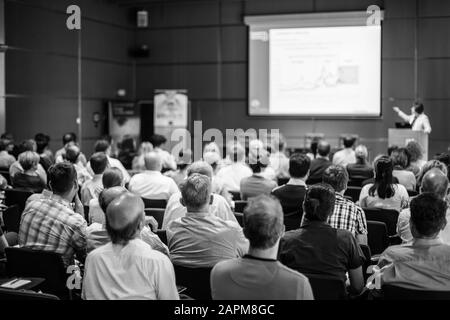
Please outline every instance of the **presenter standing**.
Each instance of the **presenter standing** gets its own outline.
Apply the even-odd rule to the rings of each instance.
[[[393,109],[402,119],[410,124],[413,131],[422,131],[429,134],[431,131],[431,127],[428,116],[424,114],[424,107],[422,103],[415,102],[411,108],[411,115],[407,115],[396,106],[393,107]]]

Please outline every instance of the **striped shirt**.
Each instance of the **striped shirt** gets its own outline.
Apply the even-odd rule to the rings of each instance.
[[[78,259],[83,259],[86,251],[86,228],[87,224],[83,216],[75,212],[71,207],[70,203],[61,197],[48,191],[42,193],[32,195],[27,201],[21,220],[19,232],[19,245],[33,249],[55,252],[61,254],[66,265],[71,263],[75,253],[80,253],[82,256]]]
[[[366,221],[365,214],[362,208],[358,206],[350,200],[338,193],[336,193],[336,197],[334,211],[332,215],[328,218],[328,222],[333,228],[340,229],[348,230],[355,236],[359,234],[367,234],[367,225]]]

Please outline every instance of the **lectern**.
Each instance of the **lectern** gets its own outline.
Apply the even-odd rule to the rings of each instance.
[[[414,131],[410,129],[395,129],[391,128],[388,132],[388,142],[389,146],[395,145],[400,146],[405,146],[408,142],[413,140],[417,142],[422,146],[423,150],[423,160],[428,161],[428,134],[422,131]]]

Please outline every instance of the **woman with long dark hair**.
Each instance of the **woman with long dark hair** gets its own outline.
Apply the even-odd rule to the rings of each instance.
[[[403,185],[395,183],[394,182],[393,172],[394,168],[393,162],[391,158],[387,156],[381,156],[375,163],[375,179],[374,183],[367,184],[362,188],[359,201],[361,207],[393,209],[399,211],[407,205],[409,197],[406,189]]]

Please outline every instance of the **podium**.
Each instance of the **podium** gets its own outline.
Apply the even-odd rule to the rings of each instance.
[[[401,147],[406,146],[409,141],[413,140],[417,142],[422,146],[423,152],[423,160],[428,161],[428,134],[422,131],[414,131],[410,129],[394,129],[392,128],[388,130],[388,146],[396,145]]]

